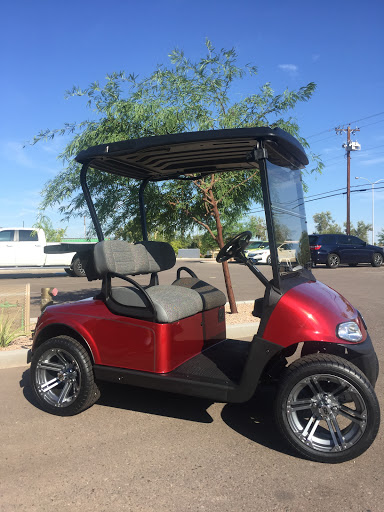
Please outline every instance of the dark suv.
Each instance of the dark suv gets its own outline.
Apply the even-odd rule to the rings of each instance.
[[[370,245],[364,241],[355,236],[340,234],[322,234],[318,235],[314,234],[309,236],[312,263],[316,264],[325,264],[330,268],[337,268],[341,262],[352,266],[356,266],[360,263],[370,263],[375,267],[380,267],[384,259],[384,248]]]

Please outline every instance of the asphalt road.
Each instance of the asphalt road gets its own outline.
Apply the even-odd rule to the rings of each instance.
[[[309,462],[296,457],[281,440],[275,426],[272,413],[273,389],[262,388],[251,401],[242,405],[225,405],[192,398],[116,385],[104,385],[101,400],[90,409],[75,417],[61,418],[46,414],[36,407],[31,394],[28,367],[0,370],[1,437],[0,446],[0,511],[16,511],[74,510],[91,511],[123,510],[152,512],[195,511],[312,511],[327,510],[369,512],[382,512],[384,508],[384,449],[383,428],[371,449],[357,459],[336,466]],[[362,266],[357,268],[315,269],[316,277],[344,294],[364,314],[383,369],[384,365],[383,333],[384,329],[383,301],[384,269]],[[59,287],[59,299],[89,294],[95,284],[56,273],[45,275],[12,275],[12,281],[29,279],[35,297],[42,285]],[[261,295],[262,288],[243,266],[234,263],[231,267],[237,300],[248,300]],[[212,263],[187,263],[199,276],[223,288],[220,266]],[[383,378],[379,377],[376,390],[383,409]],[[162,282],[172,282],[175,270],[164,274]],[[10,276],[0,276],[0,287],[5,286]]]

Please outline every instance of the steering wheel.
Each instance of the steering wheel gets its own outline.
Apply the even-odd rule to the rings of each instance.
[[[217,255],[216,260],[218,263],[222,263],[235,256],[241,251],[245,249],[249,244],[252,234],[250,231],[245,231],[233,237],[224,247],[222,247]]]

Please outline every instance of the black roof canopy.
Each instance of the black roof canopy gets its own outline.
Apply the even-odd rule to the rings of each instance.
[[[258,164],[253,157],[253,150],[258,148],[259,143],[263,142],[268,154],[268,160],[280,166],[292,168],[302,168],[308,164],[308,160],[300,143],[292,136],[279,128],[260,127],[205,131],[148,137],[94,146],[78,153],[76,161],[102,171],[130,178],[159,180],[168,179],[181,175],[197,173],[201,174],[258,168]]]

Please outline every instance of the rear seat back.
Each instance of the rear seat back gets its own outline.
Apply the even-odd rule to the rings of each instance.
[[[173,249],[171,245],[165,242],[147,241],[131,244],[127,242],[119,240],[114,240],[110,241],[103,241],[96,244],[94,250],[94,260],[96,271],[101,277],[109,273],[114,273],[133,276],[144,274],[151,274],[170,269],[176,264],[176,257]]]
[[[142,287],[128,277],[144,274],[153,274],[170,269],[176,264],[176,258],[172,246],[164,242],[141,242],[133,245],[123,241],[115,240],[113,241],[103,241],[96,244],[94,251],[95,268],[99,276],[103,278],[104,298],[107,307],[115,314],[153,320],[159,323],[172,323],[191,316],[203,311],[203,303],[200,295],[195,291],[185,288],[175,287],[171,285],[161,285]],[[116,274],[126,278],[135,286],[113,287],[111,283],[110,274]]]

